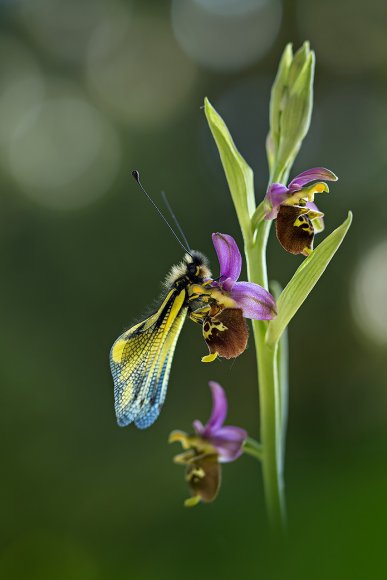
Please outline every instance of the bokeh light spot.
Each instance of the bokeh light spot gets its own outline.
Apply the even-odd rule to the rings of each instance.
[[[20,119],[9,145],[8,159],[11,172],[19,187],[27,196],[48,207],[59,209],[75,209],[89,204],[108,190],[118,170],[120,157],[120,144],[114,129],[101,113],[76,93],[66,92],[45,100],[27,110]]]
[[[361,0],[342,1],[332,0],[299,0],[298,9],[298,18],[301,37],[310,38],[319,60],[334,70],[344,73],[353,73],[357,74],[368,69],[380,68],[384,71],[387,65],[386,3],[382,0],[369,0],[366,4]]]
[[[124,6],[115,0],[33,0],[19,0],[20,8],[19,14],[22,21],[36,42],[43,46],[46,51],[63,60],[76,63],[83,61],[90,38],[98,28],[111,18],[111,14],[116,14],[120,12],[123,19],[130,18],[129,1]]]
[[[96,31],[89,45],[87,61],[87,76],[90,89],[119,119],[132,126],[141,128],[158,125],[173,117],[191,91],[196,78],[196,69],[193,63],[179,50],[168,24],[159,18],[144,18],[124,21],[118,12],[116,18],[112,18]]]
[[[10,139],[21,117],[26,110],[42,101],[45,93],[45,81],[38,65],[30,51],[11,36],[1,35],[0,40],[0,146],[7,147]]]
[[[356,272],[353,286],[352,305],[355,319],[360,328],[369,339],[381,345],[387,346],[387,239],[380,242],[368,251],[360,263]]]
[[[173,0],[171,10],[172,23],[175,35],[179,43],[187,54],[196,62],[211,69],[226,71],[238,70],[252,64],[264,56],[273,44],[278,33],[281,19],[281,4],[276,0],[242,0],[238,3],[234,0]]]

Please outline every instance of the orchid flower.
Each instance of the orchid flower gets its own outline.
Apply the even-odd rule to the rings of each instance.
[[[280,183],[273,183],[269,186],[265,198],[265,220],[271,220],[276,219],[276,232],[278,240],[286,251],[295,254],[309,255],[313,248],[314,234],[324,230],[323,213],[319,211],[314,202],[314,193],[329,192],[328,185],[323,181],[314,182],[318,180],[337,181],[337,177],[333,172],[322,167],[318,167],[305,171],[297,176],[286,186]]]
[[[203,334],[209,349],[210,354],[202,358],[203,362],[212,362],[218,355],[225,358],[233,358],[239,355],[246,349],[248,337],[248,329],[244,318],[259,320],[270,320],[276,316],[276,306],[275,301],[271,294],[260,285],[250,282],[238,282],[242,265],[242,257],[234,238],[228,234],[214,233],[212,239],[218,258],[220,269],[220,277],[216,280],[212,281],[210,290],[206,290],[210,296],[208,301],[210,305],[208,316],[203,319]]]
[[[219,490],[221,479],[221,472],[220,463],[235,461],[243,452],[243,445],[248,436],[246,431],[240,427],[223,425],[227,414],[227,400],[225,392],[218,383],[210,380],[209,385],[212,395],[213,406],[210,418],[204,426],[198,419],[193,422],[195,434],[189,435],[181,431],[174,431],[170,434],[169,442],[179,441],[185,451],[174,458],[175,463],[186,465],[186,480],[190,487],[192,497],[185,501],[185,506],[193,506],[201,501],[210,502],[214,500]]]
[[[203,332],[211,353],[206,359],[216,356],[237,356],[244,349],[242,337],[247,342],[245,317],[251,317],[258,372],[260,427],[261,435],[259,444],[248,438],[243,445],[243,451],[261,461],[264,492],[268,515],[273,530],[283,532],[286,527],[286,510],[284,476],[288,399],[288,360],[287,327],[317,283],[340,246],[351,224],[352,216],[351,211],[343,223],[328,235],[307,260],[298,268],[282,290],[280,284],[272,284],[277,300],[278,315],[274,317],[276,308],[262,288],[268,288],[267,246],[271,227],[270,220],[276,220],[277,237],[284,248],[292,253],[308,255],[312,250],[315,233],[323,228],[322,214],[314,204],[314,193],[328,191],[327,182],[338,179],[329,169],[319,167],[305,171],[286,184],[287,178],[309,128],[313,105],[313,87],[315,64],[315,55],[306,41],[295,54],[290,43],[285,48],[271,92],[269,121],[270,126],[266,144],[270,182],[264,200],[256,206],[253,171],[241,153],[224,120],[209,101],[205,99],[205,114],[220,157],[244,241],[244,252],[247,265],[249,286],[238,282],[240,271],[240,256],[231,237],[214,233],[214,241],[221,266],[221,275],[218,281],[205,281],[203,286],[207,292],[207,319],[203,318]]]

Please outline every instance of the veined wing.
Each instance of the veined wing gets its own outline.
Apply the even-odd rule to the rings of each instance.
[[[110,362],[114,383],[115,407],[118,425],[125,426],[133,422],[140,428],[149,427],[158,417],[165,398],[171,364],[177,340],[187,313],[186,301],[186,289],[179,290],[171,289],[158,311],[144,321],[134,326],[119,337],[113,345],[110,355]]]
[[[153,377],[149,382],[149,386],[152,394],[148,398],[147,404],[144,404],[143,408],[135,421],[135,425],[139,428],[143,429],[149,427],[158,417],[165,399],[169,378],[170,370],[177,341],[186,317],[187,309],[183,308],[173,323],[167,336],[154,369]]]

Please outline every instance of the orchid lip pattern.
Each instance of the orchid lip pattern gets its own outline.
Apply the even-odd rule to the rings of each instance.
[[[211,354],[201,360],[205,362],[210,362],[219,355],[225,358],[234,358],[240,354],[246,349],[248,337],[248,329],[244,319],[270,320],[276,316],[276,303],[271,294],[264,288],[255,283],[238,281],[241,272],[242,262],[241,254],[233,237],[227,234],[213,233],[212,239],[218,257],[220,268],[220,277],[216,280],[211,281],[210,290],[207,287],[209,308],[208,314],[203,320],[203,333]]]
[[[180,431],[174,431],[170,434],[169,442],[179,441],[185,451],[174,458],[175,463],[186,465],[186,479],[191,490],[191,498],[185,501],[185,506],[193,506],[201,501],[210,502],[214,500],[219,490],[221,479],[220,463],[235,461],[243,452],[243,445],[248,436],[247,432],[242,428],[234,426],[225,426],[224,422],[227,414],[227,400],[225,392],[218,383],[210,380],[209,385],[212,395],[213,404],[210,418],[204,426],[198,419],[193,422],[195,434],[189,435]]]
[[[324,230],[323,214],[314,203],[314,193],[328,192],[329,188],[325,181],[337,181],[337,177],[331,170],[321,167],[317,167],[305,171],[298,175],[286,186],[280,183],[272,183],[269,187],[265,197],[265,220],[271,220],[276,219],[276,229],[277,237],[284,249],[293,254],[309,255],[313,248],[314,234]]]

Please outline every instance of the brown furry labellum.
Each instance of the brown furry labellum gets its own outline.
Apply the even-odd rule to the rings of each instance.
[[[190,487],[192,496],[195,497],[200,497],[201,500],[205,502],[210,502],[214,500],[219,490],[221,479],[221,470],[218,460],[218,456],[215,452],[214,454],[203,454],[192,458],[187,464],[186,475],[186,479]]]
[[[313,248],[314,232],[313,225],[304,208],[297,206],[289,206],[281,205],[276,221],[276,232],[278,240],[284,249],[289,252],[295,254],[302,254],[307,256]]]
[[[248,328],[243,316],[242,310],[237,308],[225,308],[215,315],[206,317],[203,323],[203,332],[204,338],[208,346],[210,353],[216,353],[220,356],[228,359],[237,357],[246,349],[248,338]]]

